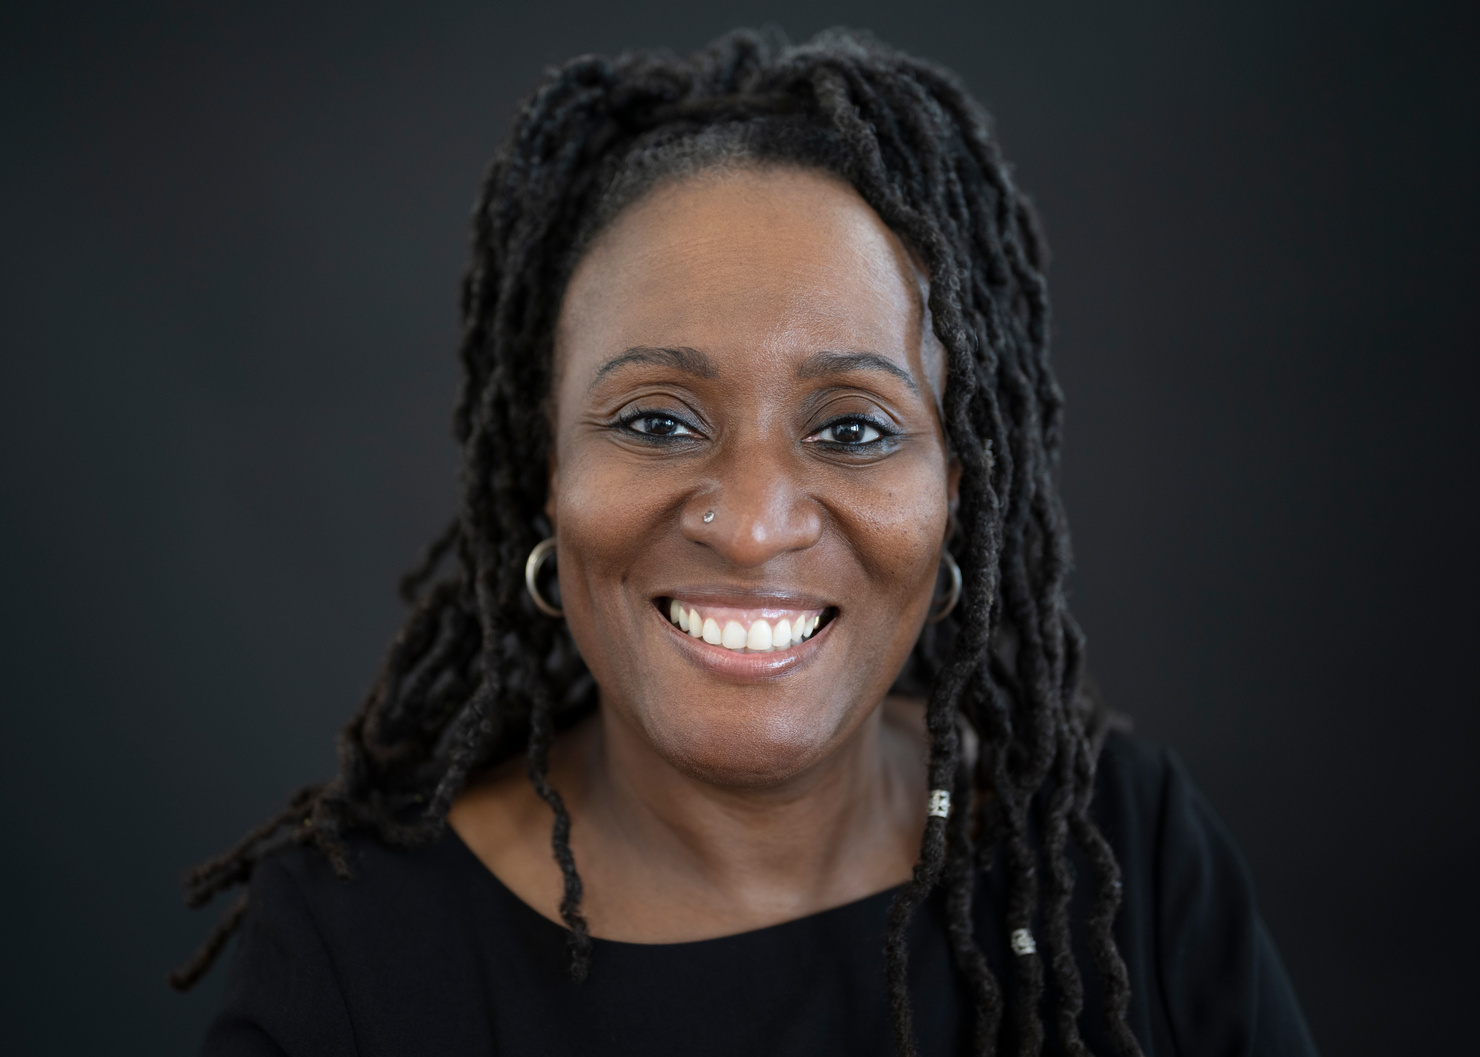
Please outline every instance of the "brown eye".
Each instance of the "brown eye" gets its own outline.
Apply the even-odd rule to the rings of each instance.
[[[885,435],[881,429],[866,419],[856,418],[836,420],[812,435],[811,439],[817,442],[847,446],[860,446],[874,443],[882,439]]]
[[[685,422],[671,415],[661,413],[639,412],[622,420],[622,425],[630,431],[647,437],[663,438],[693,436],[697,433]]]
[[[653,435],[665,436],[677,433],[681,427],[675,419],[661,416],[655,416],[639,420],[643,425],[643,431]]]

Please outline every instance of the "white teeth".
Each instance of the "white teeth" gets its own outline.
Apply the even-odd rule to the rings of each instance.
[[[745,647],[747,640],[747,633],[745,628],[736,621],[727,621],[723,630],[721,644],[726,648],[732,650],[738,650]]]
[[[756,619],[747,628],[737,620],[727,620],[722,627],[715,617],[702,617],[697,608],[687,607],[677,599],[670,599],[667,613],[671,622],[688,635],[734,651],[767,652],[786,649],[807,639],[814,633],[820,622],[820,614],[799,616],[794,619],[780,618],[773,624],[765,619]]]

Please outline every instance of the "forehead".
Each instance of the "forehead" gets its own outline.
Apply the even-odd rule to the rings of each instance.
[[[614,350],[641,345],[702,347],[719,361],[800,356],[822,349],[877,352],[918,373],[923,281],[901,242],[848,183],[817,170],[771,168],[707,173],[661,187],[619,215],[578,264],[567,289],[555,340],[559,373],[582,375]]]

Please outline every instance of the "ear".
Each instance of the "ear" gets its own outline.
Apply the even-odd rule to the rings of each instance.
[[[948,463],[947,477],[948,491],[948,507],[949,515],[943,543],[948,543],[957,525],[956,516],[959,503],[960,482],[962,473],[962,467],[960,461],[953,456]]]
[[[556,527],[556,511],[558,504],[559,472],[558,459],[553,441],[550,445],[548,461],[547,496],[544,512],[550,524],[552,533]]]

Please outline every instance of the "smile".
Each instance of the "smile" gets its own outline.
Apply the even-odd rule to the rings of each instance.
[[[670,622],[691,637],[736,653],[773,653],[791,648],[810,638],[822,624],[829,611],[820,609],[778,609],[769,607],[763,610],[716,606],[670,598],[659,601],[659,606]]]

